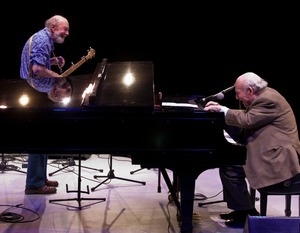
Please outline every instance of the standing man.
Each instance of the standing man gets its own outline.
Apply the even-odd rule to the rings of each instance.
[[[39,92],[47,93],[49,99],[55,102],[61,102],[65,98],[71,96],[72,88],[69,82],[59,74],[51,70],[51,65],[56,65],[60,68],[64,66],[65,62],[64,57],[56,57],[53,52],[54,50],[54,43],[62,44],[67,36],[69,35],[69,24],[67,19],[59,15],[55,15],[45,21],[45,27],[34,34],[27,40],[23,48],[21,56],[20,76],[27,81],[29,85]],[[59,185],[57,181],[51,181],[47,179],[47,163],[48,155],[44,154],[28,154],[28,164],[26,181],[25,194],[47,194],[56,193],[57,189],[55,188]]]
[[[62,102],[64,98],[70,97],[72,92],[72,88],[69,82],[59,74],[52,70],[51,71],[51,66],[56,65],[61,69],[65,64],[64,58],[60,56],[56,57],[54,54],[54,43],[63,44],[65,39],[69,34],[69,24],[67,19],[59,15],[56,15],[45,21],[45,27],[31,36],[24,45],[21,56],[20,76],[28,82],[30,86],[37,90],[37,91],[47,93],[49,99],[55,102]]]

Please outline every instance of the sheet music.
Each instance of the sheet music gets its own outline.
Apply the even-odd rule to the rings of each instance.
[[[198,105],[196,104],[184,103],[168,102],[162,102],[162,106],[165,107],[177,107],[192,108],[198,108]]]

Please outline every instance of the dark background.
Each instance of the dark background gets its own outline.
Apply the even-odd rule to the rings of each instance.
[[[64,56],[67,62],[65,68],[78,61],[87,54],[87,50],[91,47],[96,50],[96,56],[77,69],[72,75],[93,73],[97,64],[105,57],[108,61],[149,60],[153,61],[155,70],[155,90],[167,95],[209,95],[214,94],[232,85],[237,76],[247,71],[253,71],[260,75],[285,96],[294,108],[297,118],[299,118],[298,102],[300,94],[296,83],[299,76],[299,14],[295,5],[288,2],[284,4],[265,4],[245,2],[241,4],[237,2],[218,3],[218,2],[204,3],[192,1],[174,3],[174,1],[155,3],[151,1],[106,1],[91,1],[87,0],[79,2],[54,1],[28,1],[24,3],[13,1],[7,3],[6,7],[2,7],[2,70],[1,78],[19,78],[19,67],[21,50],[27,39],[35,32],[44,27],[45,20],[55,14],[60,14],[68,18],[70,25],[70,35],[62,45],[56,45],[55,54]]]

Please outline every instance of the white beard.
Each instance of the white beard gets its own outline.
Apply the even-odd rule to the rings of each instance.
[[[64,42],[65,38],[66,37],[61,36],[58,34],[54,34],[54,41],[59,44],[62,44]]]

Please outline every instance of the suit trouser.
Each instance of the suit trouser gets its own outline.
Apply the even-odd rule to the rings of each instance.
[[[240,164],[235,166],[231,166],[223,167],[219,168],[219,173],[220,177],[223,187],[223,193],[224,199],[227,203],[227,207],[230,209],[235,210],[248,210],[253,208],[255,207],[251,204],[251,200],[248,188],[248,185],[246,181],[246,176],[243,168]]]

